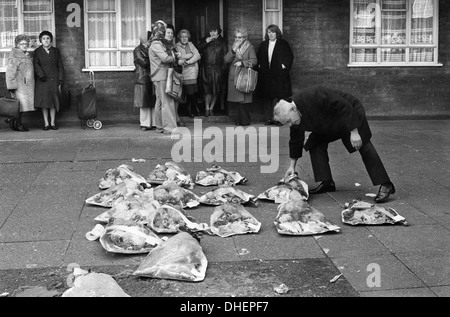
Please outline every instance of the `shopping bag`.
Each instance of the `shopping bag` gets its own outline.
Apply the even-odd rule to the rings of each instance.
[[[254,70],[250,67],[236,67],[235,72],[235,74],[234,85],[237,90],[244,93],[252,93],[255,89],[257,84],[258,76],[258,72]]]
[[[96,92],[94,76],[93,71],[90,74],[90,83],[87,87],[82,89],[81,94],[77,96],[78,101],[77,110],[78,116],[80,120],[85,120],[94,119],[97,117],[96,96]]]
[[[0,97],[0,116],[19,120],[20,104],[19,100],[13,98],[5,97],[7,96],[4,96]]]
[[[175,100],[181,102],[185,102],[185,93],[183,87],[183,76],[175,70],[173,68],[169,68],[168,73],[165,92],[171,97]]]

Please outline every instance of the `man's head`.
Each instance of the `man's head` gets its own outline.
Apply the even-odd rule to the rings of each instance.
[[[301,115],[297,107],[293,102],[289,102],[285,100],[281,100],[275,105],[274,110],[274,120],[281,123],[283,125],[288,125],[288,126],[300,124],[301,120]]]

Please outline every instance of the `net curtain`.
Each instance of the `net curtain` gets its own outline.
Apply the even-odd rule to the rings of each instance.
[[[119,47],[133,49],[139,44],[139,35],[146,30],[146,0],[136,0],[120,1],[121,25],[121,35],[119,40],[117,30],[116,0],[105,0],[101,1],[95,0],[88,0],[88,11],[102,11],[102,13],[88,13],[88,47],[91,49],[111,49],[110,51],[102,52],[90,52],[90,66],[117,66],[117,54],[121,54],[121,66],[128,66],[133,65],[133,57],[132,50],[125,51],[121,53],[118,52]]]

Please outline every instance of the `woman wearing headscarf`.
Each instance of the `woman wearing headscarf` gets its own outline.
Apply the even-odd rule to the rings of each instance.
[[[234,33],[234,43],[231,50],[225,55],[224,59],[226,63],[231,63],[228,79],[228,94],[227,101],[237,104],[237,114],[236,125],[246,126],[250,125],[250,115],[248,107],[248,104],[253,102],[252,93],[244,93],[237,90],[234,85],[235,75],[238,67],[254,67],[257,63],[257,59],[256,52],[253,45],[248,40],[248,34],[246,28],[237,28]]]
[[[167,133],[177,132],[176,112],[174,99],[165,93],[166,81],[167,83],[168,70],[171,65],[176,62],[177,58],[175,54],[172,50],[168,49],[172,44],[165,39],[166,24],[162,21],[157,21],[152,28],[152,37],[150,41],[149,54],[151,70],[150,71],[150,76],[155,88],[156,101],[155,106],[155,123],[158,132]]]
[[[52,46],[53,36],[51,32],[47,31],[42,31],[39,36],[39,40],[43,44],[34,51],[34,69],[36,78],[35,95],[35,108],[41,108],[44,121],[44,126],[43,130],[58,130],[55,123],[56,112],[59,111],[60,104],[59,101],[59,86],[63,84],[64,76],[64,72],[60,50]],[[50,113],[50,122],[48,117]]]
[[[6,73],[6,84],[7,88],[11,93],[13,97],[19,100],[20,104],[19,118],[15,119],[7,119],[6,122],[10,124],[11,129],[17,131],[25,132],[30,131],[22,125],[22,113],[25,112],[35,111],[34,102],[34,93],[35,85],[34,70],[32,58],[27,50],[29,46],[29,37],[22,34],[15,37],[15,46],[10,53],[7,64]]]
[[[221,35],[222,29],[217,25],[209,26],[209,35],[201,40],[198,46],[198,49],[201,55],[201,71],[200,71],[202,87],[204,95],[205,109],[205,116],[214,115],[213,111],[218,98],[221,96],[224,85],[223,77],[226,66],[224,62],[224,57],[228,50],[228,45],[226,40]]]
[[[192,42],[189,41],[190,37],[190,33],[187,29],[183,29],[179,31],[178,37],[179,41],[177,42],[176,47],[177,51],[181,54],[178,64],[182,66],[183,81],[183,85],[186,92],[187,111],[190,117],[194,117],[194,110],[198,116],[199,112],[197,101],[197,94],[198,90],[197,81],[199,71],[199,67],[198,62],[201,57],[199,52]]]
[[[152,84],[150,77],[150,63],[148,50],[149,46],[148,35],[147,31],[144,33],[140,35],[140,44],[135,48],[133,53],[134,57],[135,71],[136,77],[134,93],[134,107],[139,108],[140,114],[140,127],[142,131],[157,129],[154,123],[154,102]]]
[[[266,32],[265,39],[260,45],[257,53],[258,65],[258,79],[257,92],[262,99],[265,117],[266,121],[265,125],[271,125],[276,124],[272,119],[274,106],[278,100],[289,98],[292,94],[290,75],[290,71],[292,67],[294,56],[288,42],[283,39],[281,31],[277,25],[272,24],[267,27]]]

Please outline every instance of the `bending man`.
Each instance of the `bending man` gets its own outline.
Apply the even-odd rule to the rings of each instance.
[[[349,153],[359,151],[373,185],[380,185],[379,191],[374,200],[378,203],[386,201],[390,195],[395,193],[395,188],[389,177],[377,152],[370,140],[372,135],[366,117],[364,108],[360,101],[350,94],[322,87],[316,86],[303,89],[288,100],[280,100],[274,108],[274,120],[290,127],[290,135],[289,148],[291,163],[286,175],[294,173],[297,162],[302,155],[303,149],[309,151],[314,175],[316,182],[321,182],[317,188],[310,190],[310,194],[318,194],[328,192],[334,192],[336,188],[332,177],[327,149],[329,143],[341,139]],[[311,132],[305,144],[305,135],[307,131]]]

